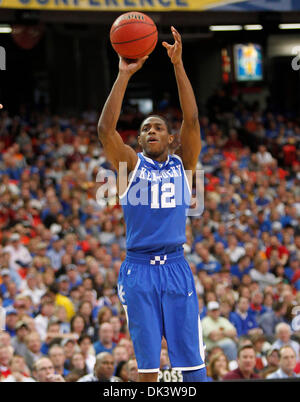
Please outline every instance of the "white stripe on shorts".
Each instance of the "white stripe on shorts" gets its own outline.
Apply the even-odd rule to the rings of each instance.
[[[205,364],[202,364],[202,365],[190,367],[172,367],[172,369],[180,371],[188,371],[197,370],[201,369],[205,367]]]
[[[159,368],[155,369],[138,369],[138,372],[141,373],[155,373],[159,371]]]
[[[128,328],[129,326],[129,321],[127,309],[127,305],[123,304],[121,305],[123,306],[125,312],[127,323]]]

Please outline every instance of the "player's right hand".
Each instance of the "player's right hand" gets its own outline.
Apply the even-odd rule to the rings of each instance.
[[[148,58],[150,56],[146,56],[142,58],[138,59],[127,59],[120,56],[119,57],[120,61],[119,62],[119,70],[121,73],[125,73],[129,75],[130,76],[132,75],[142,67],[144,63]]]

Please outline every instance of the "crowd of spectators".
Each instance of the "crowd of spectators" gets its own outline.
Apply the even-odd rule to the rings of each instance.
[[[126,254],[126,234],[122,211],[112,191],[100,196],[98,191],[103,181],[98,175],[111,167],[97,138],[97,113],[89,111],[78,117],[52,115],[46,112],[29,112],[24,107],[17,116],[11,116],[5,109],[0,112],[0,299],[5,316],[4,329],[0,334],[0,381],[137,381],[137,366],[123,308],[118,298],[117,285],[118,272]],[[300,335],[300,121],[231,99],[229,112],[224,94],[220,92],[211,99],[208,112],[200,117],[203,145],[197,168],[205,170],[205,207],[203,215],[188,217],[184,252],[193,272],[199,301],[209,380],[215,381],[243,378],[280,378],[296,376],[300,373],[299,341]],[[125,142],[139,152],[137,140],[138,127],[144,115],[128,107],[121,117],[118,128]],[[171,369],[167,353],[167,344],[163,338],[160,381],[182,381],[182,376]],[[181,117],[178,109],[165,104],[157,111],[168,119],[177,144]]]

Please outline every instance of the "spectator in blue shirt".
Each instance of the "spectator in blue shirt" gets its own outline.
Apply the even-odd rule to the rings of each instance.
[[[10,179],[13,180],[20,181],[23,170],[24,169],[16,166],[10,166],[12,167],[8,167],[3,173],[9,175]],[[9,163],[13,163],[12,161]]]
[[[215,273],[220,272],[221,268],[221,264],[211,255],[210,254],[207,249],[203,249],[201,254],[202,260],[196,267],[198,272],[202,270],[206,272],[210,275],[214,274]]]
[[[17,287],[15,283],[16,282],[10,281],[6,284],[7,290],[3,295],[3,307],[5,308],[12,307],[15,301],[15,299],[18,293]]]
[[[47,250],[46,254],[49,259],[50,259],[51,265],[54,269],[56,271],[57,271],[61,268],[62,264],[62,257],[65,253],[65,251],[63,247],[63,241],[58,237],[60,236],[56,235],[52,238],[52,241],[51,248]]]
[[[231,275],[233,275],[239,278],[240,282],[242,279],[243,275],[248,274],[250,271],[252,267],[251,261],[249,256],[245,255],[244,255],[238,260],[237,264],[232,265],[230,271]]]
[[[219,242],[223,243],[223,244],[226,249],[228,246],[227,237],[226,239],[227,233],[226,225],[221,223],[218,228],[217,232],[215,233],[214,234],[214,238],[216,243]]]
[[[256,196],[254,200],[256,205],[259,207],[264,207],[270,203],[270,198],[266,196],[266,191],[264,187],[259,187],[258,191],[258,195]]]
[[[285,205],[284,210],[284,214],[285,215],[281,216],[280,221],[283,227],[285,227],[292,224],[293,218],[291,214],[291,207],[289,205]]]
[[[61,376],[65,377],[69,374],[69,370],[67,370],[64,366],[64,365],[66,358],[65,356],[63,347],[57,344],[53,344],[49,349],[48,353],[49,357],[52,362],[55,369],[55,373],[58,374],[63,375]]]
[[[258,212],[257,216],[257,220],[256,220],[258,225],[261,232],[270,232],[272,227],[270,220],[266,219],[265,218],[265,212],[262,210]]]
[[[74,264],[69,264],[65,266],[66,275],[68,276],[69,280],[69,288],[70,290],[82,284],[83,281],[79,273],[78,274],[77,266]]]
[[[273,139],[278,137],[279,130],[278,129],[275,121],[270,121],[269,126],[266,130],[266,137],[269,139]]]
[[[254,314],[249,313],[249,300],[245,297],[240,297],[235,312],[231,312],[229,319],[236,328],[238,337],[245,335],[250,335],[253,329],[257,329],[258,327]]]
[[[278,324],[285,321],[284,316],[285,315],[287,311],[287,307],[285,303],[281,301],[276,301],[273,305],[273,310],[271,311],[267,311],[258,317],[257,320],[259,326],[263,331],[269,341],[273,342],[275,339],[275,329],[277,325]]]
[[[0,285],[0,291],[2,295],[3,301],[5,297],[6,299],[6,294],[8,295],[7,291],[8,285],[11,280],[10,271],[9,269],[4,268],[0,271],[1,279],[2,277],[2,282]],[[5,304],[2,305],[5,307]],[[13,304],[12,302],[11,304]]]
[[[194,240],[194,248],[196,244],[205,240],[209,240],[210,237],[212,233],[211,234],[211,230],[209,226],[204,226],[201,232],[201,234],[197,235]]]
[[[18,320],[17,311],[12,306],[6,309],[6,320],[5,331],[9,333],[11,337],[14,337],[16,334],[16,324]]]
[[[93,344],[95,351],[96,355],[102,352],[107,352],[112,353],[113,350],[116,345],[113,341],[113,328],[111,324],[107,322],[104,322],[104,323],[100,325],[98,333],[99,340]]]
[[[257,320],[258,317],[266,312],[266,308],[263,305],[263,293],[259,289],[252,292],[251,297],[250,303],[249,312],[255,316],[256,320]]]

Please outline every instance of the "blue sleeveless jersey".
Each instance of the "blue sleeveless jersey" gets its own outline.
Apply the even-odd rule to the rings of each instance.
[[[167,161],[160,163],[139,153],[137,163],[134,170],[129,177],[129,183],[125,192],[119,196],[120,202],[123,209],[126,226],[127,250],[142,253],[169,253],[177,250],[182,247],[186,240],[186,219],[187,211],[190,205],[191,194],[189,184],[186,176],[181,158],[176,155],[169,155]]]

